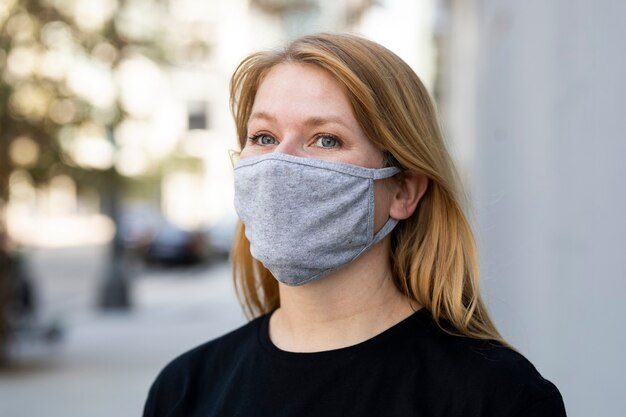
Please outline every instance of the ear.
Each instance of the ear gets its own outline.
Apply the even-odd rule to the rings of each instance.
[[[425,175],[413,172],[406,171],[396,175],[394,179],[396,182],[393,196],[390,208],[390,217],[400,221],[408,218],[414,213],[419,202],[428,188],[429,180]]]

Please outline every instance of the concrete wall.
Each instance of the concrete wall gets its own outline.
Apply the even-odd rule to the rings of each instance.
[[[626,13],[626,2],[605,0],[587,1],[556,0],[548,1],[478,0],[450,2],[448,42],[445,72],[444,117],[455,148],[467,150],[460,157],[471,188],[482,255],[483,291],[494,316],[504,335],[528,357],[545,377],[555,382],[563,394],[569,416],[626,416],[626,338],[624,321],[626,317],[626,220],[626,136],[624,132],[626,85],[626,26],[621,22]]]

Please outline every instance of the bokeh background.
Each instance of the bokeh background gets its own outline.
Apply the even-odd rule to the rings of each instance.
[[[228,105],[228,79],[238,62],[251,51],[278,46],[299,35],[322,30],[359,32],[395,51],[415,69],[437,102],[446,136],[467,188],[482,255],[483,294],[503,334],[562,390],[569,416],[626,416],[625,352],[626,230],[624,107],[626,63],[624,46],[626,2],[607,0],[229,0],[1,0],[0,5],[0,353],[0,416],[140,416],[149,385],[162,367],[177,354],[245,323],[232,287],[227,257],[236,219],[232,206],[232,170],[228,151],[237,147]]]

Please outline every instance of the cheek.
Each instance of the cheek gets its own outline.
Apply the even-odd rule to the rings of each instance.
[[[385,166],[382,152],[372,147],[371,144],[366,144],[369,146],[356,146],[351,149],[346,150],[340,157],[344,160],[342,162],[369,168],[381,168]]]
[[[246,159],[244,158],[255,156],[260,154],[260,150],[259,147],[252,146],[248,145],[244,145],[244,146],[239,155],[240,160],[241,159]]]
[[[239,157],[242,159],[251,156],[251,152],[249,147],[246,146],[245,145],[239,154]]]

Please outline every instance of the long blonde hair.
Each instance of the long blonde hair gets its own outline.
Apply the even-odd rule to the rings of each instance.
[[[356,35],[323,33],[305,36],[294,41],[284,49],[255,53],[243,60],[231,78],[231,106],[241,147],[245,146],[248,121],[259,85],[271,68],[282,63],[301,63],[315,65],[329,71],[344,88],[360,125],[367,136],[386,156],[390,164],[427,176],[430,184],[414,215],[398,224],[392,233],[390,256],[395,286],[405,295],[430,311],[440,325],[447,321],[446,330],[470,337],[504,342],[492,322],[480,297],[478,286],[479,270],[474,236],[462,208],[463,196],[455,169],[443,140],[434,106],[426,89],[411,68],[395,54],[378,44]],[[239,224],[232,255],[235,284],[247,316],[252,317],[275,310],[280,304],[277,281],[265,267],[251,256],[249,243],[244,234],[244,226]]]

